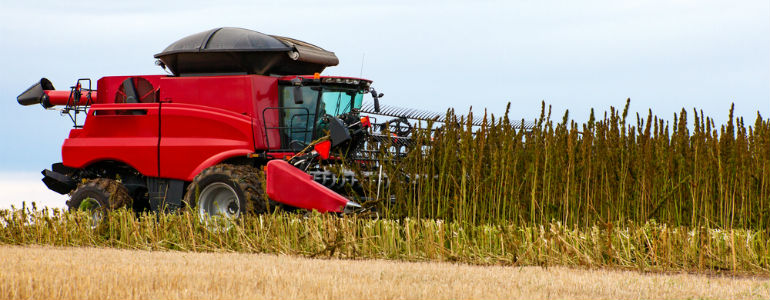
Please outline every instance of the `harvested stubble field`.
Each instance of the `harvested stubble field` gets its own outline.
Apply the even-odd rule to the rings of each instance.
[[[765,278],[712,276],[679,274],[647,274],[625,271],[574,269],[562,267],[485,267],[445,263],[417,263],[371,260],[312,259],[261,254],[156,252],[92,248],[15,247],[2,246],[0,250],[0,262],[4,266],[0,276],[0,298],[5,299],[376,299],[670,299],[699,298],[730,299],[767,299],[770,295],[770,282]]]

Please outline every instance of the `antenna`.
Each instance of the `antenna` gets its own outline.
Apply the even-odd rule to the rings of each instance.
[[[365,55],[365,53],[362,53],[361,67],[360,70],[359,78],[362,78],[363,77],[362,73],[363,75],[363,70]]]

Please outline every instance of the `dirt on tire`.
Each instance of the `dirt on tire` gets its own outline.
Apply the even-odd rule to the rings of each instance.
[[[263,185],[264,181],[264,174],[262,170],[255,167],[244,165],[219,164],[208,168],[199,173],[188,186],[184,198],[184,202],[191,207],[196,207],[201,187],[199,183],[208,177],[217,175],[224,176],[243,193],[245,202],[245,208],[241,211],[247,214],[259,214],[272,211],[272,206],[267,198]]]
[[[125,207],[132,207],[133,203],[133,199],[124,185],[116,180],[103,178],[97,178],[88,180],[80,185],[70,193],[70,200],[66,202],[70,210],[78,209],[82,201],[87,198],[93,198],[98,201],[101,207],[112,210]]]

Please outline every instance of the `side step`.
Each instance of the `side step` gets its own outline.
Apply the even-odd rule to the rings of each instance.
[[[311,210],[316,210],[323,213],[328,212],[352,212],[360,208],[360,205],[340,195],[328,188],[313,180],[313,176],[300,170],[283,160],[276,159],[268,162],[265,170],[267,195],[271,200],[296,207]]]
[[[44,177],[42,180],[49,189],[63,195],[68,193],[77,187],[78,182],[70,177],[75,171],[75,169],[65,166],[60,162],[52,164],[51,170],[46,169],[41,172]]]
[[[44,176],[42,180],[49,189],[53,191],[63,195],[68,193],[73,190],[77,187],[77,182],[68,176],[51,170],[46,169],[41,172]]]

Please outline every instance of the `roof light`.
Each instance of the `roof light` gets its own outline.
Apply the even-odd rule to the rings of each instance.
[[[320,79],[320,73],[316,72],[315,74],[314,72],[313,79]]]
[[[325,77],[320,79],[322,83],[336,84],[355,85],[357,86],[360,85],[366,85],[366,87],[370,86],[371,82],[364,80],[349,78],[326,77]],[[314,78],[318,78],[315,75],[314,76]]]

